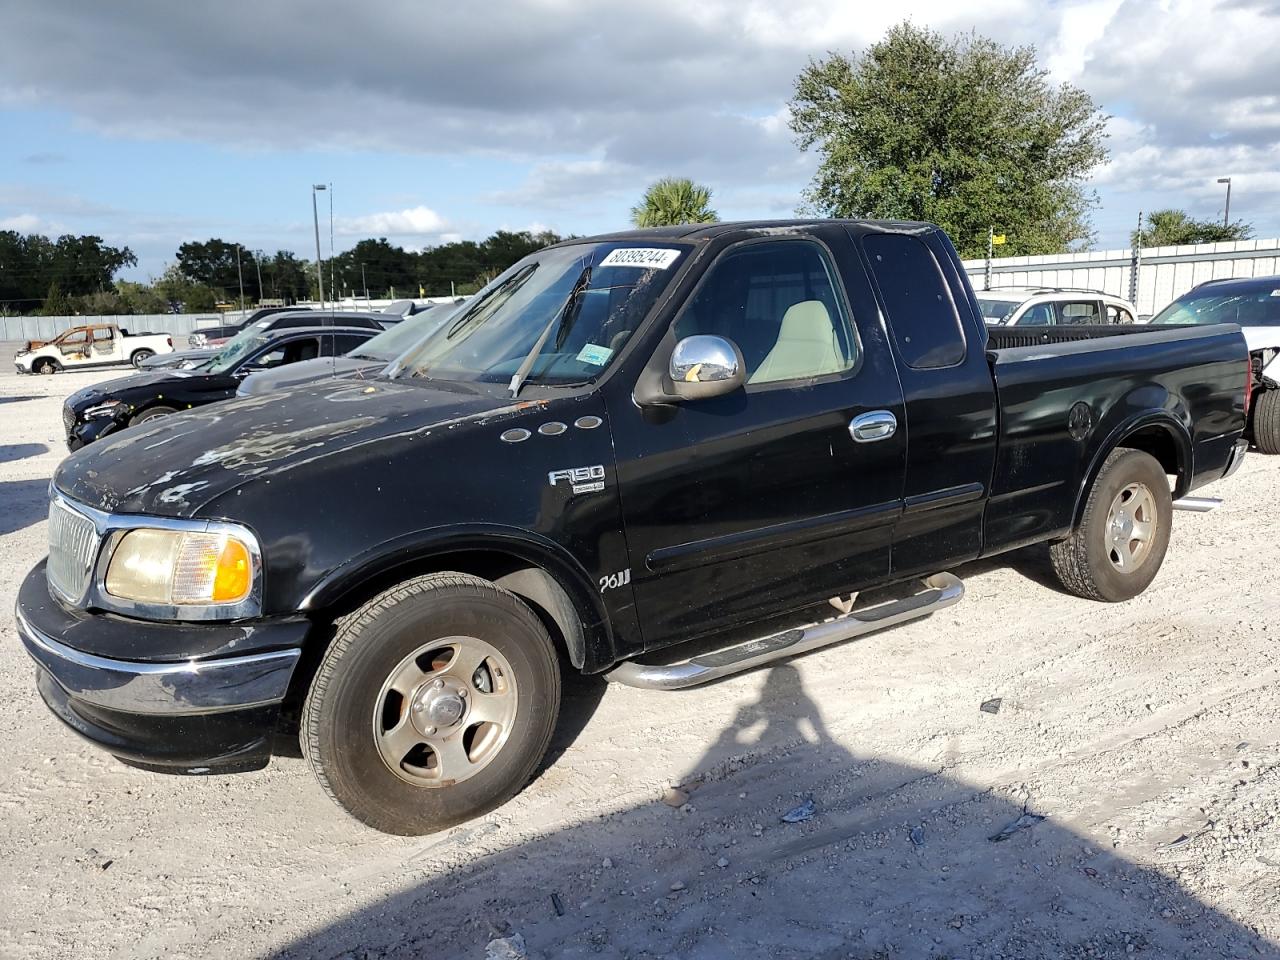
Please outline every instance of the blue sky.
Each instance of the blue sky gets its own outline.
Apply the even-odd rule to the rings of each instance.
[[[309,184],[333,183],[336,248],[376,235],[410,247],[484,236],[498,228],[587,233],[621,227],[643,187],[658,175],[688,175],[713,186],[722,218],[783,217],[793,213],[815,162],[795,148],[785,120],[792,79],[810,56],[865,46],[906,15],[947,32],[976,29],[1006,43],[1035,43],[1053,78],[1085,87],[1111,116],[1111,160],[1093,176],[1101,202],[1093,217],[1099,247],[1123,246],[1139,210],[1176,205],[1204,217],[1222,215],[1218,176],[1233,176],[1232,214],[1253,222],[1259,237],[1280,235],[1280,65],[1280,21],[1275,0],[989,0],[981,5],[919,0],[881,11],[831,0],[666,2],[612,7],[558,0],[457,7],[402,0],[369,3],[355,17],[348,6],[280,0],[266,6],[234,0],[212,7],[132,0],[114,3],[10,1],[5,55],[0,65],[0,227],[49,233],[92,232],[131,247],[139,258],[135,279],[159,274],[181,241],[216,236],[268,251],[282,248],[313,256]],[[322,248],[329,254],[325,205]]]

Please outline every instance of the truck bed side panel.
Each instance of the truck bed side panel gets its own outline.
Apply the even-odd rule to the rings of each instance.
[[[1245,427],[1242,406],[1247,354],[1238,327],[1224,326],[1164,331],[990,351],[1001,411],[1000,445],[987,515],[984,553],[994,553],[1070,532],[1084,490],[1103,460],[1124,434],[1148,425],[1165,429],[1185,462],[1178,494],[1221,476],[1232,445]],[[1075,406],[1075,436],[1069,424]]]

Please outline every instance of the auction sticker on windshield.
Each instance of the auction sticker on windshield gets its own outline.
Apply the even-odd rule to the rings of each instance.
[[[656,248],[620,248],[614,250],[600,263],[600,267],[633,267],[643,269],[668,269],[680,255],[680,250]]]

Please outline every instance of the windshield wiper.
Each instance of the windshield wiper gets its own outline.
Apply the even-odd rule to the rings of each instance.
[[[582,294],[590,282],[592,268],[588,265],[583,270],[576,281],[565,302],[544,328],[528,354],[514,374],[508,387],[514,400],[517,396],[552,331],[562,326],[567,319],[570,327],[577,315],[575,310],[571,319],[570,312],[574,304],[578,303]]]

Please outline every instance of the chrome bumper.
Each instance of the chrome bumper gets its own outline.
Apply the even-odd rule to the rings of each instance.
[[[18,608],[16,612],[17,632],[28,654],[74,699],[120,713],[173,715],[214,713],[277,703],[283,699],[300,654],[298,648],[234,657],[166,663],[147,663],[103,658],[73,649],[33,627]]]

